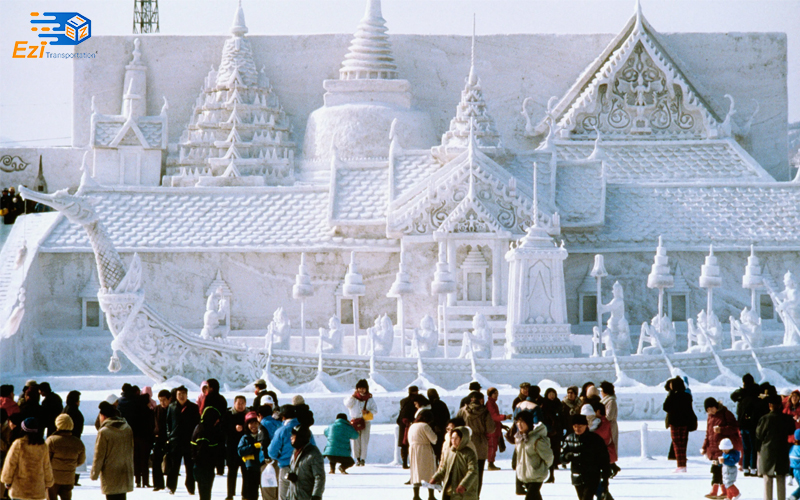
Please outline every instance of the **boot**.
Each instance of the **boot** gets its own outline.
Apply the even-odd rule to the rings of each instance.
[[[712,484],[712,489],[710,493],[705,495],[705,498],[712,499],[717,499],[718,497],[719,484]]]
[[[550,468],[550,473],[549,478],[544,482],[549,483],[553,483],[555,482],[555,478],[554,473],[555,466],[554,466]]]
[[[432,489],[428,489],[428,500],[437,500],[434,495],[434,490]]]
[[[741,496],[739,491],[737,487],[735,485],[731,485],[731,486],[727,488],[727,499],[732,500],[738,500]]]
[[[502,468],[497,467],[494,462],[489,462],[487,469],[487,470],[492,471],[502,470],[500,469]]]
[[[329,474],[335,474],[335,464],[331,464],[330,467]]]
[[[408,458],[406,457],[402,459],[402,468],[405,469],[409,469]]]
[[[74,486],[82,486],[79,483],[80,476],[81,475],[76,473],[75,476]]]
[[[414,495],[413,500],[422,500],[420,496],[419,497],[420,486],[419,484],[415,484],[413,487],[413,491]]]

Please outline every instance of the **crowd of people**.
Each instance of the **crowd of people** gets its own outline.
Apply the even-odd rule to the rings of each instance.
[[[327,445],[320,451],[311,431],[315,415],[300,394],[282,406],[264,380],[256,380],[252,406],[243,394],[235,397],[230,408],[215,379],[203,382],[198,400],[190,402],[186,386],[160,391],[154,400],[152,390],[124,384],[119,398],[115,394],[99,404],[95,426],[98,430],[89,478],[100,481],[101,491],[109,500],[121,500],[136,487],[176,492],[182,464],[186,492],[210,500],[215,476],[227,474],[227,499],[233,499],[241,476],[240,496],[244,500],[320,500],[324,494],[326,474],[348,474],[349,468],[365,466],[372,422],[379,409],[366,380],[359,380],[352,394],[343,399],[343,411],[323,430]],[[514,447],[511,463],[516,475],[516,493],[528,500],[540,500],[542,485],[555,482],[555,468],[567,466],[579,500],[613,500],[608,482],[617,475],[618,413],[614,384],[607,382],[569,387],[562,400],[555,389],[522,383],[508,413],[500,413],[497,388],[488,388],[484,396],[481,385],[474,381],[457,408],[450,409],[434,388],[423,394],[413,385],[401,401],[397,419],[400,454],[415,500],[420,500],[423,487],[431,500],[439,490],[442,500],[479,500],[485,471],[500,470],[494,459],[508,444]],[[769,383],[758,385],[748,373],[730,399],[737,404],[735,415],[718,400],[710,397],[702,403],[707,414],[702,453],[711,463],[711,489],[706,499],[738,499],[737,475],[764,477],[765,499],[771,499],[775,483],[779,500],[800,498],[800,487],[786,498],[784,477],[792,473],[800,486],[800,390],[781,396]],[[68,500],[80,477],[75,471],[87,460],[81,436],[85,424],[78,391],[69,392],[64,403],[47,383],[28,382],[17,400],[12,385],[0,386],[2,472],[0,498]],[[672,440],[670,455],[677,463],[676,473],[687,472],[686,451],[689,433],[699,429],[688,381],[678,377],[668,380],[663,408]]]

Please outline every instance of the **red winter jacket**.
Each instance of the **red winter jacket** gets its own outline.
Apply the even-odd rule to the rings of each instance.
[[[486,407],[492,419],[495,423],[495,431],[489,435],[494,436],[498,438],[498,439],[502,439],[502,423],[504,419],[505,415],[501,414],[498,407],[497,402],[491,398],[487,398]]]
[[[792,406],[791,401],[791,395],[797,394],[800,398],[800,391],[794,390],[789,397],[785,399],[783,413],[790,415],[791,417],[795,419],[795,428],[800,430],[800,402],[798,405]],[[789,443],[795,443],[794,435],[790,435],[788,439]]]
[[[719,444],[723,438],[729,438],[734,446],[734,450],[743,451],[739,429],[736,417],[724,406],[720,404],[717,412],[713,415],[708,415],[707,422],[706,436],[702,446],[704,453],[709,460],[719,459],[723,454],[719,449]],[[720,426],[720,433],[714,433],[714,426]]]

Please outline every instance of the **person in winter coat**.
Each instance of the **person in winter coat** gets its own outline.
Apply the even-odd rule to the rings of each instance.
[[[278,398],[275,392],[267,389],[267,382],[263,379],[258,379],[254,384],[255,392],[255,396],[252,409],[253,411],[257,411],[258,407],[262,406],[264,403],[263,399],[267,396],[272,399],[274,408],[278,408],[279,404]]]
[[[353,446],[357,466],[364,466],[367,454],[372,418],[378,411],[377,405],[369,390],[369,385],[366,380],[362,379],[356,383],[354,394],[344,399],[344,405],[348,410],[351,420],[364,428],[356,429],[359,435],[354,441]]]
[[[757,475],[757,445],[755,441],[755,430],[760,417],[759,388],[751,374],[747,373],[742,378],[742,387],[733,392],[730,397],[733,402],[737,403],[736,412],[742,443],[743,458],[742,465],[745,477]]]
[[[549,477],[550,467],[555,461],[546,426],[541,423],[534,425],[532,413],[522,411],[515,422],[517,430],[515,437],[515,446],[517,458],[516,467],[516,477],[522,484],[526,492],[524,500],[542,500],[540,491],[543,481]]]
[[[499,392],[496,388],[492,387],[487,390],[487,397],[486,408],[495,424],[495,431],[487,436],[487,442],[488,450],[487,454],[488,466],[488,470],[501,470],[495,464],[496,454],[500,443],[503,443],[502,426],[502,422],[511,418],[511,415],[501,414],[497,403]]]
[[[260,426],[256,412],[247,412],[245,419],[247,430],[241,439],[237,448],[240,457],[244,464],[243,477],[243,485],[242,496],[243,500],[258,500],[259,494],[261,467],[265,462],[265,458],[264,450],[268,445],[268,438],[264,429]]]
[[[452,500],[478,500],[479,494],[477,457],[475,453],[469,446],[471,439],[471,431],[464,426],[454,429],[450,435],[450,449],[443,457],[436,472],[431,478],[429,482],[433,484],[441,483],[443,487],[443,497]]]
[[[677,462],[676,473],[686,473],[686,449],[688,441],[688,436],[692,429],[696,429],[697,419],[692,408],[692,396],[686,390],[684,381],[680,377],[676,377],[667,381],[666,387],[669,393],[662,406],[667,415],[665,426],[670,429],[670,433]]]
[[[723,405],[713,398],[707,398],[704,402],[704,407],[707,413],[707,424],[706,435],[700,452],[712,462],[712,489],[707,498],[716,497],[719,489],[723,497],[727,495],[723,479],[722,453],[719,447],[721,441],[726,438],[731,440],[737,450],[741,450],[741,443],[736,420],[733,414]]]
[[[428,400],[430,401],[431,410],[433,417],[432,427],[437,436],[437,440],[434,446],[434,453],[436,457],[437,465],[441,455],[448,422],[450,419],[450,411],[446,403],[440,399],[438,392],[435,388],[429,388],[427,391]]]
[[[186,478],[185,485],[188,492],[193,495],[195,491],[195,482],[193,474],[193,465],[191,445],[191,436],[200,419],[199,407],[188,399],[188,390],[183,385],[175,390],[176,400],[169,405],[166,418],[166,429],[169,450],[168,454],[170,466],[168,470],[166,487],[173,493],[176,491],[181,461],[183,461]]]
[[[572,431],[572,417],[580,414],[581,403],[578,397],[578,392],[579,390],[577,386],[572,386],[567,389],[567,395],[562,401],[562,415],[564,419],[564,427],[566,434]]]
[[[20,409],[18,405],[14,400],[14,385],[2,385],[0,388],[0,409],[5,410],[8,417],[20,412]]]
[[[283,425],[275,433],[268,447],[268,457],[276,461],[280,470],[278,478],[280,500],[286,500],[290,483],[288,479],[292,457],[294,450],[291,443],[292,429],[301,424],[296,416],[296,407],[293,405],[285,405],[282,410],[283,416]],[[317,446],[312,434],[310,439],[311,445]]]
[[[152,454],[152,472],[154,491],[159,491],[165,489],[164,472],[162,465],[168,450],[168,438],[166,428],[166,421],[167,413],[170,403],[170,392],[166,390],[161,390],[158,394],[158,399],[159,403],[154,412],[154,444]]]
[[[295,450],[292,456],[287,477],[290,483],[287,493],[287,500],[321,500],[325,489],[325,482],[324,461],[322,455],[316,445],[312,443],[312,435],[310,429],[302,424],[291,429],[291,446]]]
[[[519,393],[512,402],[512,406],[511,407],[512,411],[516,408],[517,404],[524,401],[528,398],[531,385],[529,382],[522,382],[519,387]]]
[[[218,460],[221,434],[217,428],[220,424],[221,413],[215,407],[206,405],[199,423],[194,430],[191,439],[192,456],[194,477],[196,481],[200,500],[211,500],[211,495],[215,473],[215,466]]]
[[[433,416],[431,410],[422,410],[410,427],[408,432],[410,467],[410,482],[413,486],[414,500],[420,500],[419,492],[422,481],[432,477],[436,470],[436,461],[433,446],[438,438],[430,425],[433,421]],[[429,499],[434,500],[433,489],[428,489]]]
[[[400,401],[400,410],[396,422],[399,428],[398,441],[397,446],[401,448],[401,453],[402,465],[404,469],[409,469],[408,460],[409,448],[407,442],[407,430],[414,420],[416,412],[416,408],[414,402],[417,398],[419,394],[419,390],[417,386],[408,386],[408,396]]]
[[[790,465],[797,489],[790,495],[790,500],[796,500],[800,499],[800,429],[796,429],[793,435],[795,442],[790,451]]]
[[[465,420],[466,426],[470,428],[472,432],[470,440],[474,442],[477,451],[478,469],[478,497],[482,488],[482,479],[486,460],[488,456],[488,440],[487,436],[495,432],[496,426],[484,404],[483,394],[476,391],[470,394],[470,403],[466,406],[459,410],[458,415]]]
[[[590,431],[595,433],[601,437],[606,445],[609,456],[610,467],[613,475],[613,465],[617,460],[617,454],[616,447],[613,442],[611,431],[611,425],[605,416],[605,407],[600,403],[595,402],[583,406],[580,414],[586,417]]]
[[[439,458],[439,463],[444,460],[445,455],[452,452],[452,448],[450,442],[452,431],[459,427],[463,427],[471,434],[472,431],[466,425],[463,418],[455,417],[449,421],[446,427],[443,445],[442,452]],[[477,458],[477,451],[473,442],[471,441],[466,445],[474,452]]]
[[[53,392],[48,382],[44,382],[38,385],[40,395],[42,396],[41,406],[42,416],[44,419],[44,425],[46,425],[47,433],[48,436],[56,432],[55,420],[59,414],[61,414],[63,410],[63,402],[61,398],[57,393]]]
[[[63,413],[56,418],[56,432],[46,440],[49,451],[49,456],[54,478],[54,484],[48,490],[48,496],[50,500],[54,500],[58,497],[62,500],[71,500],[75,479],[76,468],[84,463],[86,459],[85,447],[81,440],[72,434],[73,423],[69,415]]]
[[[43,438],[44,429],[40,429],[36,419],[28,418],[21,422],[22,437],[14,441],[8,451],[0,477],[3,484],[9,487],[8,492],[13,499],[34,499],[38,500],[46,498],[47,494],[46,490],[55,484],[47,446]]]
[[[463,398],[462,399],[459,404],[459,409],[463,408],[469,404],[474,393],[476,392],[480,393],[482,387],[480,383],[476,381],[469,382],[468,390],[470,391],[468,395]]]
[[[358,439],[359,434],[350,423],[346,414],[340,412],[337,416],[335,421],[324,430],[324,436],[328,439],[322,455],[329,460],[329,473],[334,475],[336,464],[339,464],[339,469],[342,474],[347,474],[347,469],[353,466],[355,462],[351,455],[351,448],[350,441]]]
[[[794,389],[790,394],[784,403],[783,412],[793,418],[795,422],[795,428],[800,430],[800,391]],[[789,442],[794,443],[795,441],[794,436],[791,436]]]
[[[101,479],[101,492],[106,495],[107,500],[125,500],[127,492],[134,491],[134,471],[133,462],[134,446],[132,430],[125,420],[119,415],[115,407],[104,401],[99,406],[100,429],[97,434],[91,471],[91,480]]]
[[[611,438],[615,449],[618,449],[619,437],[619,433],[617,420],[618,416],[618,408],[614,385],[610,382],[604,381],[600,383],[601,398],[601,402],[605,407],[605,417],[608,421],[611,427]],[[614,477],[620,470],[616,463],[612,461],[611,470],[611,477]]]
[[[218,380],[212,378],[207,381],[208,389],[206,393],[202,408],[200,408],[201,416],[205,409],[211,407],[216,408],[220,416],[224,415],[227,411],[228,406],[227,401],[220,393],[220,385]],[[218,475],[224,475],[225,459],[225,443],[226,445],[223,426],[219,425],[214,428],[219,434],[216,438],[218,442],[218,451],[216,455],[215,469]]]
[[[592,500],[601,482],[610,476],[610,465],[607,445],[600,436],[588,430],[588,423],[586,417],[582,415],[575,415],[573,419],[573,432],[566,437],[563,446],[561,458],[563,462],[571,464],[571,478],[579,500]]]
[[[565,419],[562,415],[562,403],[558,400],[557,391],[553,388],[548,388],[545,392],[542,402],[542,409],[543,421],[546,425],[552,451],[554,456],[554,460],[550,467],[550,474],[546,482],[552,484],[555,480],[554,471],[559,465],[561,443],[565,426]]]
[[[81,394],[79,391],[73,390],[68,393],[65,402],[65,406],[62,414],[68,415],[71,419],[73,423],[72,435],[80,440],[84,429],[85,420],[83,415],[79,408],[80,406],[80,398]],[[76,473],[74,479],[74,486],[80,486],[79,481],[80,475]]]
[[[726,489],[726,498],[729,500],[738,500],[741,496],[738,489],[734,484],[737,477],[737,467],[741,456],[741,452],[735,449],[731,439],[725,438],[720,441],[719,447],[722,453],[720,461],[722,468],[722,477],[723,485]]]
[[[244,464],[241,458],[238,454],[238,446],[241,439],[245,433],[246,397],[239,395],[234,398],[233,407],[227,410],[224,415],[222,421],[223,433],[225,437],[225,449],[226,461],[228,469],[227,484],[227,493],[226,498],[233,498],[235,495],[237,476],[241,469],[244,475]]]
[[[759,420],[756,430],[756,438],[760,444],[758,470],[764,477],[764,500],[771,500],[773,491],[773,478],[777,483],[777,491],[778,499],[785,498],[785,476],[790,473],[788,436],[794,433],[794,422],[790,416],[782,413],[782,402],[779,395],[771,395],[768,400],[769,412]]]

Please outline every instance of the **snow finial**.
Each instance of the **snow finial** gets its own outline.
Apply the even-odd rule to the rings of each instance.
[[[241,37],[245,35],[249,31],[245,23],[245,19],[243,10],[241,0],[239,0],[238,7],[236,11],[233,24],[231,28],[231,32],[234,36]]]
[[[390,141],[394,141],[397,137],[397,128],[398,120],[395,116],[391,123],[389,137]]]
[[[167,111],[169,108],[168,102],[166,97],[165,96],[161,96],[163,97],[163,104],[160,113],[162,115],[166,115]]]
[[[635,0],[635,14],[636,22],[634,31],[641,31],[643,23],[643,16],[641,4],[641,0]]]
[[[476,30],[476,17],[473,13],[473,28],[471,50],[471,62],[468,81],[469,85],[477,85],[477,76],[475,70],[475,52]]]
[[[599,128],[595,126],[595,129],[597,136],[594,143],[594,148],[592,152],[587,159],[590,160],[605,160],[605,155],[602,149],[601,144],[601,133]]]
[[[93,95],[91,98],[91,108],[92,114],[96,114],[97,112],[96,104],[95,100],[95,96]]]
[[[132,53],[132,59],[130,65],[140,65],[141,63],[140,56],[141,58],[141,53],[139,48],[140,46],[140,41],[137,37],[134,42],[134,49]]]
[[[387,32],[386,21],[382,16],[380,0],[368,0],[365,14],[358,26],[340,70],[340,80],[369,79],[398,79],[398,74]]]

